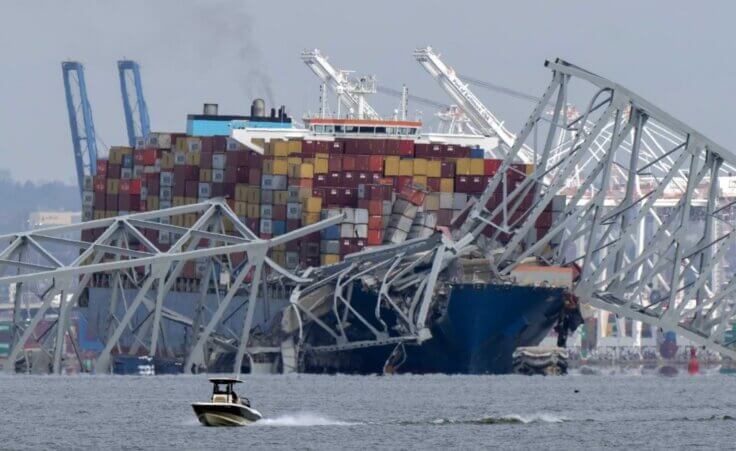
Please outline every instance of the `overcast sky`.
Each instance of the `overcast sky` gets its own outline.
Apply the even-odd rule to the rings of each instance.
[[[375,74],[381,84],[399,89],[404,82],[414,94],[446,102],[446,95],[412,58],[414,47],[432,45],[458,72],[539,96],[551,78],[543,60],[561,57],[628,87],[727,147],[735,148],[733,129],[736,65],[733,22],[735,2],[653,1],[397,1],[343,2],[323,1],[93,1],[69,0],[61,1],[3,0],[0,18],[0,168],[8,168],[16,179],[75,181],[73,158],[59,62],[68,58],[83,62],[98,136],[107,146],[127,143],[115,61],[124,57],[140,62],[153,131],[184,131],[186,113],[200,112],[204,102],[220,103],[220,113],[245,114],[254,94],[286,106],[296,116],[318,107],[318,80],[300,59],[302,49],[320,47],[337,67]],[[479,97],[513,130],[518,130],[533,105],[479,89]],[[397,105],[397,100],[378,95],[370,102],[387,115]]]

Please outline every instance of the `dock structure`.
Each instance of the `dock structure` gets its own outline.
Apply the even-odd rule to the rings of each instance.
[[[335,216],[278,236],[261,239],[242,222],[223,199],[0,236],[0,283],[15,284],[11,350],[2,370],[14,373],[27,342],[33,338],[51,358],[53,373],[62,373],[64,347],[69,339],[69,311],[83,302],[94,276],[105,275],[111,288],[109,330],[93,368],[98,374],[107,372],[124,333],[135,338],[131,354],[144,347],[150,357],[175,354],[165,343],[165,322],[183,324],[192,331],[184,357],[186,370],[206,364],[215,348],[235,351],[234,372],[239,372],[246,357],[254,361],[258,354],[279,353],[284,371],[299,370],[299,354],[307,347],[302,326],[309,321],[323,329],[331,341],[309,349],[314,352],[329,352],[373,346],[415,344],[431,339],[427,316],[442,294],[452,265],[462,257],[478,251],[488,258],[490,272],[500,280],[510,280],[513,270],[532,257],[552,265],[579,267],[573,290],[578,301],[682,335],[691,341],[732,358],[736,357],[736,341],[733,337],[735,278],[727,281],[721,275],[727,253],[736,242],[731,202],[721,195],[719,182],[736,168],[736,156],[626,88],[560,59],[546,63],[553,77],[520,132],[509,141],[501,167],[456,221],[455,227],[397,244],[384,244],[347,255],[339,263],[287,271],[267,256],[270,249],[342,222],[342,216]],[[176,286],[185,263],[193,261],[203,264],[206,276],[200,286],[200,300],[192,318],[167,308],[163,299]],[[289,293],[276,345],[259,345],[252,342],[256,304],[268,301],[270,292],[281,289]],[[376,318],[364,318],[351,304],[358,283],[376,293]],[[44,282],[38,307],[30,318],[22,319],[21,296],[29,282]],[[236,297],[246,298],[244,320],[235,330],[222,321]],[[533,172],[512,187],[507,184],[516,163],[532,158]],[[172,235],[174,244],[164,252],[147,238],[150,231]],[[59,261],[49,245],[79,248],[79,255],[72,261]],[[95,229],[92,240],[60,239],[57,234]],[[401,333],[390,333],[380,313],[387,311],[399,319]],[[37,326],[53,308],[57,317],[39,338]],[[547,228],[535,227],[551,209],[559,218]],[[173,216],[197,215],[191,226],[173,225]],[[346,330],[364,327],[366,340],[350,341]],[[590,99],[583,110],[571,112],[569,98]],[[205,309],[205,298],[215,292],[217,304]],[[136,296],[128,302],[123,287],[133,288]],[[136,325],[131,322],[143,310],[145,318]],[[520,208],[531,195],[533,208]],[[561,193],[567,201],[558,204]]]

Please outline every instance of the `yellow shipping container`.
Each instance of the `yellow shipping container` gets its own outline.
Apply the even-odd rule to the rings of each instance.
[[[236,215],[241,216],[246,216],[247,214],[247,202],[237,201],[235,203],[235,211]]]
[[[314,173],[317,174],[324,174],[328,173],[328,160],[325,158],[315,158],[314,163]]]
[[[106,190],[107,194],[111,195],[115,195],[118,194],[119,186],[119,180],[117,179],[107,179],[107,185]]]
[[[411,175],[418,176],[427,176],[427,160],[422,158],[415,158],[413,161],[413,174]]]
[[[526,164],[525,166],[526,171],[526,175],[528,176],[533,174],[535,170],[535,165],[531,164]]]
[[[161,169],[165,170],[166,169],[172,169],[174,166],[174,157],[172,152],[163,152],[160,159],[160,165]]]
[[[212,178],[212,170],[210,169],[200,169],[199,180],[201,182],[208,183],[206,182],[211,182]]]
[[[289,163],[288,168],[288,176],[290,179],[293,178],[299,178],[300,168],[300,164],[297,164]]]
[[[306,212],[311,213],[318,213],[321,211],[322,203],[322,198],[316,197],[308,197],[304,202],[304,208]]]
[[[104,219],[105,214],[104,211],[99,210],[95,210],[93,213],[93,219],[97,220],[100,219]]]
[[[299,177],[302,178],[313,178],[314,176],[314,167],[312,164],[308,163],[302,163],[300,166]]]
[[[427,176],[421,175],[414,175],[412,179],[413,184],[418,184],[426,188],[427,186]]]
[[[288,156],[288,163],[291,164],[301,164],[303,161],[301,157]]]
[[[441,177],[441,161],[437,160],[431,160],[427,162],[427,171],[426,175],[429,177],[437,177],[435,178]]]
[[[146,201],[146,206],[149,211],[154,210],[158,210],[159,208],[159,200],[158,196],[147,196]]]
[[[299,195],[298,197],[301,202],[303,202],[310,197],[311,197],[312,193],[312,189],[308,188],[299,188]]]
[[[200,165],[200,160],[201,162],[200,156],[200,152],[195,151],[193,152],[187,152],[186,155],[186,164],[189,165],[196,166]]]
[[[300,140],[290,140],[288,143],[288,153],[289,155],[302,152],[302,141]]]
[[[274,191],[273,196],[273,203],[276,205],[286,205],[288,202],[288,191],[278,190],[280,191]]]
[[[440,192],[449,193],[455,192],[454,191],[454,179],[450,178],[442,178],[440,181]]]
[[[471,160],[468,158],[458,158],[456,161],[456,175],[470,175],[471,169]]]
[[[235,185],[235,200],[238,201],[246,202],[247,200],[247,192],[249,185],[240,183]]]
[[[251,186],[247,188],[246,195],[246,202],[249,204],[259,204],[260,202],[260,188]]]
[[[260,204],[254,204],[248,203],[246,207],[246,216],[249,218],[256,219],[260,218]]]
[[[197,200],[199,200],[195,197],[185,197],[185,204],[193,204],[197,203]]]
[[[278,251],[285,252],[286,250],[286,244],[279,244],[272,247],[273,252],[274,251]]]
[[[387,156],[384,161],[384,175],[388,177],[389,176],[398,176],[400,167],[400,157],[396,156]]]
[[[470,175],[484,175],[484,160],[479,158],[475,158],[470,160]]]
[[[402,159],[401,161],[400,159],[399,170],[399,176],[412,176],[413,174],[413,159]]]
[[[278,141],[272,141],[271,144],[273,155],[276,157],[287,157],[289,154],[289,147],[288,142],[284,141],[276,140]]]
[[[262,174],[267,175],[272,175],[274,170],[274,160],[268,159],[266,159],[262,161]]]
[[[272,175],[288,175],[288,163],[287,159],[283,158],[277,158],[273,160],[273,170]]]
[[[174,196],[172,201],[172,205],[175,206],[180,206],[184,205],[184,197],[180,196]]]
[[[319,221],[320,219],[320,213],[318,212],[308,212],[302,214],[302,225],[304,226],[313,224]]]
[[[336,254],[321,254],[321,265],[326,265],[335,264],[340,262],[340,256]]]

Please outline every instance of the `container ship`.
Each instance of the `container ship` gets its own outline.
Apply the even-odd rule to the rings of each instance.
[[[272,249],[269,258],[287,270],[337,266],[349,255],[453,232],[467,214],[468,207],[500,169],[502,160],[490,158],[496,140],[479,136],[476,143],[464,136],[459,144],[445,138],[439,141],[423,134],[420,121],[317,117],[304,119],[303,126],[295,126],[284,107],[267,111],[264,100],[256,99],[247,116],[219,115],[215,104],[206,104],[202,114],[188,115],[186,133],[151,133],[132,147],[110,147],[108,158],[97,160],[97,175],[84,180],[83,220],[92,220],[195,203],[218,197],[223,198],[244,224],[264,240],[313,224],[336,212],[345,215],[342,223]],[[327,352],[331,338],[319,324],[330,325],[328,294],[312,302],[310,317],[297,319],[289,308],[289,291],[271,292],[256,314],[257,339],[265,344],[281,346],[282,358],[246,362],[242,371],[268,370],[366,374],[390,371],[421,373],[509,373],[512,369],[512,355],[518,347],[537,346],[555,327],[561,337],[577,326],[578,308],[569,292],[575,276],[574,268],[551,268],[534,261],[515,269],[511,279],[499,280],[491,274],[486,256],[480,254],[460,260],[445,271],[454,271],[438,289],[429,317],[430,338],[419,343],[400,343],[400,319],[388,311],[377,316],[375,290],[364,284],[356,287],[352,295],[354,311],[390,332],[387,340],[370,345]],[[95,275],[80,310],[86,318],[86,341],[93,342],[108,331],[111,276]],[[189,261],[163,305],[192,318],[195,298],[206,278],[206,267]],[[169,358],[181,361],[195,334],[189,324],[173,325],[166,330],[167,347],[175,354]],[[214,352],[201,370],[230,371],[234,352]],[[116,368],[125,373],[124,355],[140,353],[131,332],[122,336]],[[505,176],[510,190],[534,170],[531,165],[515,164]],[[541,233],[549,229],[565,200],[552,203],[535,225]],[[146,238],[164,252],[173,241],[168,232],[147,231]],[[172,225],[191,226],[197,219],[193,214],[172,218]],[[353,343],[367,338],[357,328],[345,337]],[[228,320],[242,324],[243,309],[233,311]],[[87,230],[83,239],[94,240],[100,232]],[[490,199],[489,208],[501,202],[501,192]],[[531,195],[522,201],[522,210],[531,207]],[[294,344],[294,353],[283,351],[285,342]],[[244,256],[232,254],[233,265]]]

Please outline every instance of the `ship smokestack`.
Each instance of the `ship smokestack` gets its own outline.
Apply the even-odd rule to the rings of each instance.
[[[204,115],[217,116],[218,114],[218,104],[210,103],[205,103],[203,109],[203,113]]]
[[[262,98],[257,98],[252,102],[251,109],[251,117],[264,117],[266,112],[265,102]]]

